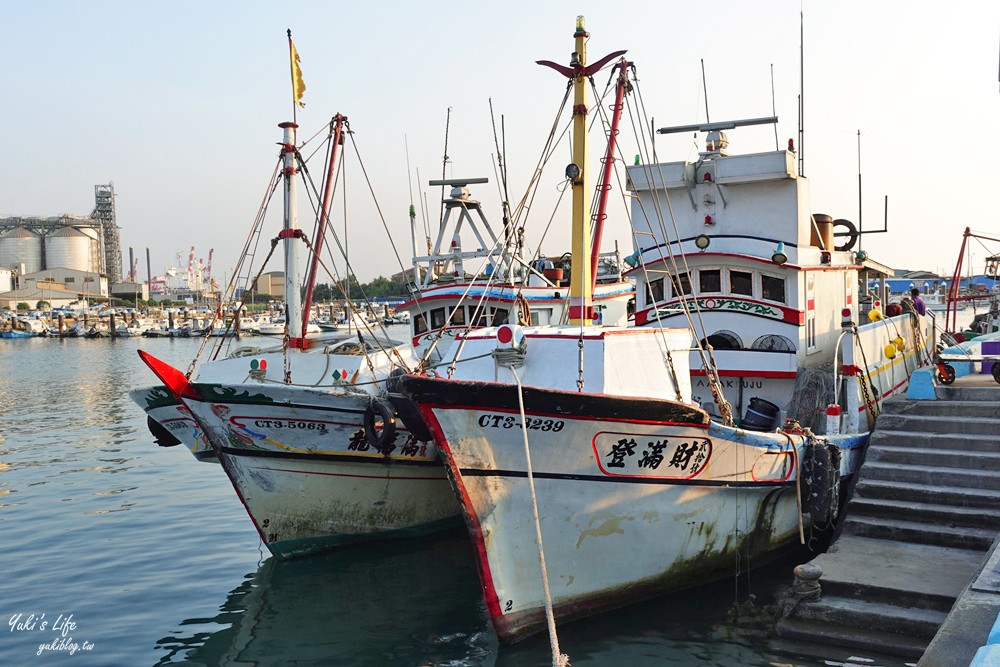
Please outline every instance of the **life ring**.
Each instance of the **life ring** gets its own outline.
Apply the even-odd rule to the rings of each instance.
[[[364,419],[366,440],[372,447],[386,456],[392,451],[387,446],[393,442],[396,434],[395,412],[391,404],[384,400],[374,399],[366,409]],[[381,419],[381,430],[377,426],[377,419]]]
[[[834,233],[834,236],[844,236],[849,237],[847,242],[834,248],[838,251],[849,251],[854,247],[859,237],[859,232],[853,222],[845,219],[835,219],[832,224],[834,228],[839,227],[847,228],[847,232]]]

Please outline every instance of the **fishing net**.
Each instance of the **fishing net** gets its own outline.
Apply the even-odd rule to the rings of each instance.
[[[787,418],[796,420],[804,427],[810,428],[817,433],[825,433],[825,409],[828,404],[835,401],[835,391],[833,375],[833,363],[801,369],[798,372],[792,398],[787,410]]]

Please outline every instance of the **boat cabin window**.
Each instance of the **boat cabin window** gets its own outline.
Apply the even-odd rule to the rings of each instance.
[[[542,308],[540,309],[534,309],[530,310],[531,324],[536,326],[539,325],[546,325],[552,323],[552,308]]]
[[[730,293],[749,296],[753,296],[753,276],[752,272],[733,270],[729,270],[730,288]]]
[[[648,283],[647,284],[646,296],[648,305],[663,301],[664,297],[664,278],[659,278]]]
[[[444,327],[446,322],[446,311],[443,307],[441,308],[433,309],[430,313],[431,328],[436,330]]]
[[[479,316],[473,324],[478,327],[497,326],[507,323],[509,312],[507,309],[495,308],[483,306],[479,310]],[[470,306],[470,311],[475,312],[474,307]]]
[[[721,270],[717,269],[711,269],[709,270],[703,270],[699,271],[699,293],[718,293],[722,291],[721,282]]]
[[[466,315],[464,306],[457,306],[452,311],[450,323],[453,325],[458,326],[465,325],[466,321]]]
[[[671,288],[672,296],[675,298],[682,295],[688,295],[692,293],[691,281],[690,274],[685,272],[677,275],[673,281],[671,281]]]
[[[785,279],[761,273],[761,295],[763,299],[784,303],[786,302],[785,285]]]
[[[427,331],[427,328],[425,319],[424,314],[420,313],[415,315],[412,319],[413,323],[413,334],[418,335],[423,333]]]

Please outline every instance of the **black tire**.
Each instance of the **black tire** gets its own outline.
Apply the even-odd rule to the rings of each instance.
[[[825,444],[815,443],[807,448],[802,464],[802,512],[810,515],[814,526],[823,528],[835,518],[838,510],[839,490],[839,456],[834,456]]]
[[[156,444],[162,447],[170,447],[182,444],[169,430],[150,416],[147,416],[147,428],[154,437]]]
[[[992,375],[995,381],[1000,385],[1000,361],[994,361],[991,369]]]
[[[395,412],[391,404],[383,400],[376,399],[371,402],[366,410],[364,419],[366,439],[373,448],[385,455],[389,455],[394,447],[390,448],[390,444],[394,441],[396,433]],[[381,429],[377,428],[379,419],[381,423]]]
[[[935,372],[936,377],[940,383],[947,385],[954,383],[956,378],[956,372],[953,366],[949,364],[945,364],[942,366],[938,366]]]

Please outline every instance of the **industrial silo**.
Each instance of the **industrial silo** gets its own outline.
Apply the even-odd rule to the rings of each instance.
[[[23,264],[24,273],[31,273],[41,270],[42,240],[37,234],[30,230],[23,228],[14,228],[0,235],[0,268],[8,268],[20,272]]]
[[[63,227],[45,237],[45,269],[65,268],[88,272],[93,272],[93,263],[92,259],[94,239],[77,228],[67,226]]]

